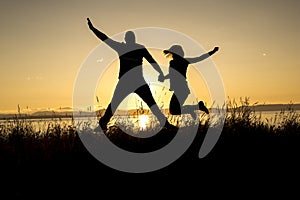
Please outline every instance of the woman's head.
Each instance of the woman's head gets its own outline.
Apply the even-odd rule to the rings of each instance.
[[[183,48],[179,45],[175,45],[171,46],[168,50],[164,50],[163,53],[167,55],[168,54],[172,54],[174,59],[174,56],[178,56],[183,58],[184,57],[184,53]]]

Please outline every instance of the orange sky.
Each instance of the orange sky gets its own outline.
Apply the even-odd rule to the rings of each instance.
[[[159,27],[172,29],[183,33],[194,39],[208,51],[215,46],[220,46],[220,51],[211,58],[218,67],[224,82],[227,95],[232,98],[249,96],[252,102],[269,103],[300,103],[300,97],[299,87],[300,61],[298,55],[300,48],[300,24],[299,1],[278,1],[274,0],[266,1],[241,1],[237,0],[223,1],[219,0],[213,1],[182,1],[174,3],[174,1],[80,1],[29,1],[0,1],[0,34],[1,38],[0,55],[0,86],[1,96],[0,110],[16,110],[19,103],[22,107],[43,108],[71,106],[73,86],[79,68],[88,55],[100,42],[88,29],[86,22],[86,17],[90,17],[96,26],[109,35],[114,35],[132,28],[147,27]],[[206,93],[201,98],[207,99]]]

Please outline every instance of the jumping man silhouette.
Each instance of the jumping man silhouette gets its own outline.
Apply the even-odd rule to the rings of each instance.
[[[119,57],[120,64],[119,71],[119,80],[114,91],[112,99],[106,110],[104,115],[100,118],[99,123],[102,130],[106,130],[108,123],[115,112],[118,106],[124,99],[127,96],[131,93],[135,93],[141,97],[143,101],[147,104],[151,111],[157,118],[161,126],[165,128],[174,128],[174,126],[169,123],[164,115],[159,108],[154,99],[151,92],[149,87],[144,78],[142,69],[143,59],[144,58],[148,61],[159,74],[158,80],[161,82],[164,76],[162,70],[145,47],[143,45],[136,43],[135,36],[134,32],[130,31],[126,32],[125,37],[125,42],[118,42],[110,38],[105,34],[94,27],[91,21],[87,18],[89,28],[97,37],[118,53]],[[98,126],[95,131],[99,130]]]

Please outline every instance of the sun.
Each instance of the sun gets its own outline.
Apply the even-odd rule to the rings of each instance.
[[[149,120],[149,116],[145,115],[140,115],[139,118],[139,124],[140,130],[145,130],[147,126],[147,124]]]

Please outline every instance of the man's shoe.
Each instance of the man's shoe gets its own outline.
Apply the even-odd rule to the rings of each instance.
[[[171,124],[166,120],[166,122],[163,128],[165,129],[169,129],[167,130],[172,129],[178,129],[178,127]]]
[[[99,121],[99,126],[98,126],[93,130],[96,132],[106,131],[107,129],[107,124],[109,123],[101,121],[101,118]]]

